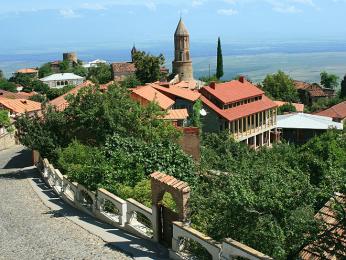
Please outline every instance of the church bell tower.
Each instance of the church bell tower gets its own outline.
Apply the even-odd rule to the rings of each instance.
[[[175,48],[175,59],[173,62],[173,75],[179,75],[179,81],[193,81],[193,72],[192,61],[190,55],[190,36],[188,31],[181,18],[175,32],[174,38]]]

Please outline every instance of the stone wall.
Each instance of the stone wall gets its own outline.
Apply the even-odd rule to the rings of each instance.
[[[7,149],[15,145],[16,144],[15,135],[14,133],[8,133],[0,135],[0,151],[3,150]]]

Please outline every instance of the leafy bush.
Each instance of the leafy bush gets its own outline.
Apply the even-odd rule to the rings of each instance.
[[[192,212],[192,223],[198,229],[207,233],[214,238],[219,239],[230,237],[242,242],[278,259],[294,259],[303,246],[315,240],[317,235],[325,228],[315,220],[314,215],[331,196],[337,191],[346,193],[346,140],[345,133],[338,131],[330,131],[325,134],[312,140],[302,147],[297,147],[286,144],[275,145],[272,149],[264,148],[256,152],[248,149],[244,145],[235,142],[225,133],[219,135],[211,134],[203,136],[202,160],[201,165],[203,174],[194,187],[191,198]],[[340,217],[345,220],[345,215]]]
[[[278,115],[281,115],[285,113],[296,112],[297,112],[296,107],[291,103],[287,103],[283,105],[279,107],[278,107],[277,111]]]
[[[151,142],[147,143],[135,138],[123,138],[118,135],[114,135],[108,139],[105,145],[105,150],[107,158],[110,158],[111,163],[115,165],[119,168],[125,171],[121,176],[129,179],[125,182],[131,186],[140,178],[132,175],[129,171],[137,170],[135,172],[141,176],[148,176],[156,171],[160,171],[182,180],[191,181],[194,177],[194,165],[193,160],[189,156],[185,154],[179,146],[169,141],[157,142]]]

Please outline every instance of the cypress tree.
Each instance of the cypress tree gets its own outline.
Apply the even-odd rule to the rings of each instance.
[[[345,74],[344,78],[341,83],[341,98],[345,98],[346,96],[346,76]]]
[[[218,40],[217,53],[217,64],[216,75],[217,79],[219,79],[224,75],[223,66],[223,59],[221,45],[221,41],[219,36]]]

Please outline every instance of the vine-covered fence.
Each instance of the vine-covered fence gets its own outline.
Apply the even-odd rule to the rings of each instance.
[[[98,219],[116,227],[123,229],[131,233],[144,239],[152,240],[156,242],[160,241],[160,234],[162,227],[159,223],[160,219],[157,213],[157,201],[153,203],[152,209],[147,207],[133,199],[122,199],[104,189],[98,189],[96,192],[90,191],[81,184],[71,181],[57,169],[46,159],[42,158],[38,151],[33,151],[33,161],[39,170],[45,183],[53,189],[55,193],[59,196],[66,202],[76,208]],[[169,250],[170,259],[189,259],[189,253],[185,247],[189,242],[193,242],[204,248],[209,254],[211,259],[216,260],[222,260],[235,259],[239,257],[254,260],[271,258],[245,245],[231,239],[226,239],[220,243],[194,229],[189,226],[186,221],[173,221],[171,224],[173,229],[172,236],[172,246]],[[160,173],[154,173],[152,176],[152,185],[163,185],[153,190],[162,190],[162,187],[167,187],[167,192],[179,191],[179,187],[185,192],[189,190],[184,183],[170,176]],[[187,196],[183,196],[183,200]]]

